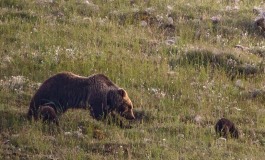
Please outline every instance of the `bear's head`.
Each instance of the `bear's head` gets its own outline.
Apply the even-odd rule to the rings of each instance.
[[[236,128],[234,126],[231,132],[231,137],[238,139],[240,135],[239,130]]]
[[[135,119],[135,117],[133,111],[133,105],[127,93],[124,89],[120,88],[115,90],[111,90],[108,92],[108,96],[107,103],[111,110],[113,110],[119,113],[121,116],[126,118],[127,119],[131,120]]]

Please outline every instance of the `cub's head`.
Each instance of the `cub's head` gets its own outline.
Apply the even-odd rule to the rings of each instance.
[[[240,137],[240,133],[238,129],[237,128],[232,132],[231,136],[234,138],[238,139]]]
[[[44,121],[42,122],[47,122],[49,123],[51,122],[55,123],[58,127],[59,125],[59,123],[58,118],[56,112],[54,108],[50,106],[40,106],[39,110],[39,114],[40,118]]]
[[[133,105],[127,93],[124,89],[121,88],[117,90],[113,90],[109,91],[108,96],[108,100],[107,102],[110,108],[115,111],[119,113],[122,117],[126,117],[125,118],[130,120],[135,119],[135,117],[133,111]]]

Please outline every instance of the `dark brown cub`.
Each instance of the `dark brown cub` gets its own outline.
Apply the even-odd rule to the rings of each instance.
[[[54,108],[50,106],[41,106],[39,110],[40,118],[44,121],[42,122],[55,123],[58,127],[59,125],[59,123],[58,118],[56,112]]]
[[[239,132],[237,128],[235,127],[234,123],[229,120],[225,118],[222,118],[216,123],[215,128],[216,134],[222,137],[227,138],[229,135],[229,133],[232,138],[239,138]]]

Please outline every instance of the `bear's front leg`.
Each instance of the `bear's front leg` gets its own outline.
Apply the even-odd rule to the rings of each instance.
[[[96,105],[97,104],[93,104],[92,106],[91,104],[90,112],[92,117],[96,119],[96,120],[100,120],[104,119],[105,114],[103,108],[104,107],[100,104]]]
[[[129,129],[133,127],[126,121],[123,120],[126,120],[114,111],[113,111],[111,112],[110,113],[108,119],[107,119],[109,124],[115,124],[119,126],[121,127],[119,128],[122,128]]]

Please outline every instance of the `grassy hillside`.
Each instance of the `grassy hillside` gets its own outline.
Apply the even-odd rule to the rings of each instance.
[[[265,112],[264,65],[263,58],[265,53],[264,32],[253,23],[258,15],[252,11],[254,7],[265,8],[263,1],[259,0],[248,1],[240,0],[215,1],[211,0],[183,0],[105,0],[0,0],[0,145],[0,159],[137,159],[263,159],[265,155]],[[25,118],[31,98],[42,82],[49,77],[61,71],[70,71],[80,75],[87,76],[96,73],[104,73],[121,87],[125,88],[134,104],[136,117],[135,121],[130,122],[132,129],[122,129],[115,125],[109,125],[102,121],[97,121],[90,117],[87,110],[70,110],[59,118],[61,128],[51,125],[44,125],[40,122],[30,123]],[[239,129],[241,133],[240,139],[220,139],[215,134],[214,125],[221,116],[231,119]]]

